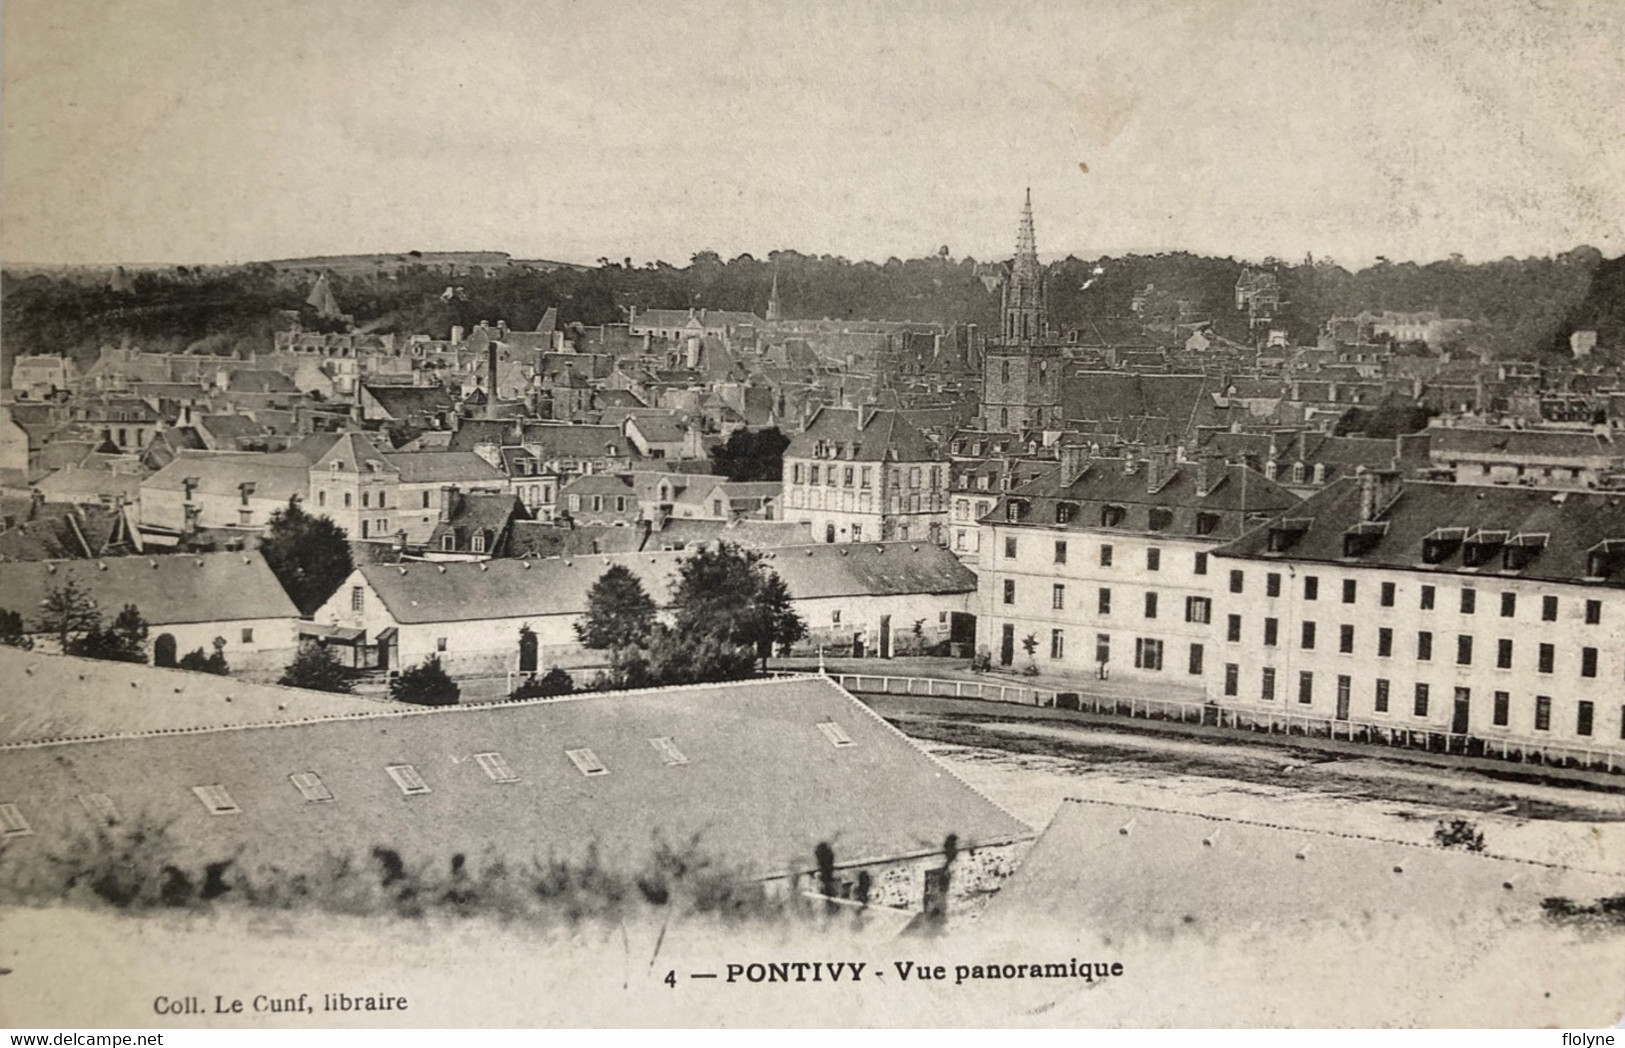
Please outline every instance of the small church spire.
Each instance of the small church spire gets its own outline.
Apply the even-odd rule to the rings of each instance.
[[[773,273],[770,294],[767,306],[766,321],[778,321],[782,319],[778,288],[777,269],[775,268]]]

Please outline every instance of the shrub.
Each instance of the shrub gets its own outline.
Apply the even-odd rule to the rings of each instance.
[[[554,666],[539,678],[533,675],[527,677],[509,696],[513,699],[522,699],[566,695],[575,692],[575,682],[571,675],[560,667]]]
[[[331,649],[323,645],[304,645],[277,682],[285,686],[330,692],[347,693],[352,691],[351,673],[340,662]]]
[[[1457,848],[1472,852],[1481,852],[1485,850],[1484,836],[1471,821],[1463,818],[1457,818],[1449,821],[1441,819],[1436,826],[1433,837],[1435,844],[1443,848]]]
[[[444,670],[437,655],[432,655],[424,662],[403,671],[389,682],[388,695],[391,700],[418,705],[437,706],[457,704],[460,696],[460,688]]]
[[[226,641],[222,638],[216,637],[213,642],[213,652],[208,654],[200,647],[182,656],[177,665],[179,669],[221,675],[229,675],[229,666],[223,652]]]

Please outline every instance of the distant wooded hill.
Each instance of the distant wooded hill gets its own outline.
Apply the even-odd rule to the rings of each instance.
[[[138,270],[115,282],[109,270],[7,271],[2,278],[4,339],[11,353],[68,352],[88,362],[102,345],[126,342],[156,350],[226,353],[266,347],[288,311],[300,311],[307,330],[333,329],[303,303],[316,273],[326,271],[341,309],[368,330],[447,335],[452,325],[504,320],[515,329],[533,328],[548,307],[557,305],[562,324],[623,322],[627,309],[698,307],[764,313],[775,272],[785,317],[996,324],[998,266],[946,255],[874,263],[781,251],[761,260],[747,255],[727,260],[703,251],[682,266],[601,259],[595,267],[519,262],[499,253],[364,255],[231,266]],[[1327,317],[1370,310],[1431,311],[1476,322],[1473,340],[1503,357],[1566,351],[1569,331],[1594,326],[1603,349],[1625,349],[1625,259],[1605,260],[1594,248],[1582,247],[1553,258],[1505,259],[1494,262],[1386,263],[1352,272],[1328,261],[1252,264],[1276,273],[1284,302],[1272,326],[1287,328],[1295,341],[1310,342]],[[1049,265],[1046,285],[1052,325],[1064,333],[1091,317],[1126,316],[1139,292],[1143,317],[1173,340],[1189,325],[1209,321],[1223,334],[1245,341],[1245,316],[1234,308],[1234,288],[1246,262],[1178,253],[1094,259],[1069,258]]]

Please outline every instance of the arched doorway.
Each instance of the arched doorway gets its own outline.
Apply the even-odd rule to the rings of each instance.
[[[156,667],[175,667],[177,663],[177,640],[171,633],[164,633],[157,636],[154,642],[153,651],[153,662]]]

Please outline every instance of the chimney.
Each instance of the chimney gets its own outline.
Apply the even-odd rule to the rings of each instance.
[[[439,511],[439,523],[449,523],[453,515],[458,494],[458,488],[453,485],[442,485],[441,490],[441,495]]]
[[[1207,452],[1202,452],[1196,457],[1195,493],[1198,498],[1206,497],[1211,491],[1218,478],[1222,473],[1222,469],[1217,462],[1215,456]]]
[[[28,515],[28,520],[33,520],[38,516],[45,502],[45,498],[44,493],[37,488],[30,489],[30,501]]]
[[[1361,522],[1375,521],[1393,502],[1402,491],[1402,474],[1397,470],[1369,470],[1362,468],[1357,471],[1357,480],[1359,487],[1359,514]]]
[[[450,330],[450,345],[454,347],[462,343],[464,336],[464,329],[462,325],[453,325]]]
[[[505,341],[508,333],[508,327],[505,320],[499,319],[497,323],[499,339]]]
[[[183,481],[184,501],[190,503],[199,484],[199,479],[195,477],[185,477]]]
[[[1174,449],[1166,446],[1155,446],[1147,448],[1146,471],[1147,493],[1156,493],[1170,481],[1175,471],[1173,465]]]
[[[1060,448],[1060,479],[1063,486],[1069,486],[1075,482],[1087,468],[1090,456],[1090,451],[1087,445],[1065,445]]]
[[[485,414],[487,418],[496,418],[497,384],[498,356],[497,344],[494,340],[487,344],[487,398]]]

